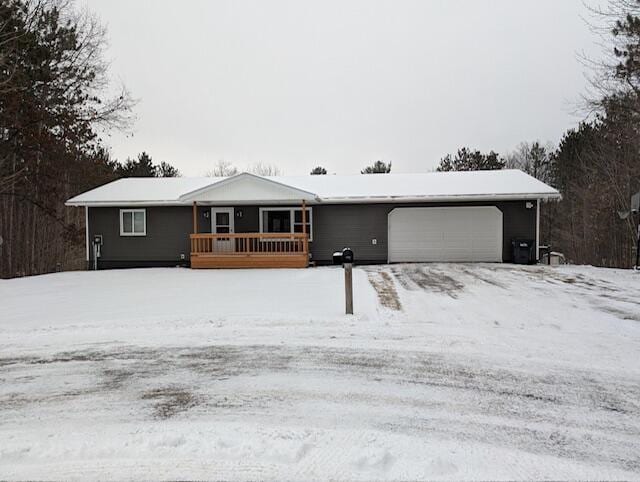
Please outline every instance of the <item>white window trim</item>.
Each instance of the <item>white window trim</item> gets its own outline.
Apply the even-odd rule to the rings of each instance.
[[[120,209],[120,236],[130,237],[131,236],[146,236],[146,209]],[[132,229],[134,229],[135,224],[134,217],[133,213],[139,213],[139,212],[143,213],[144,221],[143,225],[144,229],[142,233],[133,232],[129,233],[125,233],[123,229],[124,228],[123,217],[125,213],[132,213]]]
[[[263,227],[263,212],[268,211],[290,211],[291,223],[290,230],[291,228],[291,233],[295,233],[294,226],[295,215],[295,211],[302,211],[302,207],[259,207],[259,232],[264,234]],[[306,207],[308,217],[309,231],[307,234],[309,235],[309,242],[313,241],[313,216],[311,207]]]

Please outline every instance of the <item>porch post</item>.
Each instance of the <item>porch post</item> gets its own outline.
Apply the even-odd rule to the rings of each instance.
[[[306,225],[306,202],[303,198],[302,203],[302,225],[304,237],[303,240],[303,245],[304,253],[308,255],[308,239]]]
[[[194,200],[193,205],[193,234],[197,234],[198,232],[197,212],[197,204]]]

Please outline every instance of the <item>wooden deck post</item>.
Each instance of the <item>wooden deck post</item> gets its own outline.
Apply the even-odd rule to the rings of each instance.
[[[194,200],[193,205],[193,234],[198,234],[197,209],[197,204]]]
[[[302,231],[304,236],[303,241],[303,249],[305,254],[308,255],[308,239],[306,225],[306,202],[303,198],[302,203],[302,214],[301,212],[302,220],[302,226],[303,230]]]

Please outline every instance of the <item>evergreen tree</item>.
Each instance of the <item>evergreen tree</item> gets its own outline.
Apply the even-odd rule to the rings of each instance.
[[[638,113],[638,97],[640,93],[640,0],[618,0],[614,3],[618,8],[623,17],[616,20],[612,30],[614,41],[613,53],[617,62],[614,68],[614,74],[619,83],[620,89],[625,93],[633,93],[633,100],[627,107],[634,108]]]
[[[311,170],[310,175],[325,175],[327,174],[327,170],[323,167],[319,166],[316,167]]]
[[[361,171],[361,174],[370,174],[387,173],[391,172],[392,163],[390,161],[388,164],[383,161],[379,160],[372,165],[365,168]]]
[[[118,169],[118,173],[120,177],[156,177],[157,169],[154,165],[151,157],[144,151],[138,155],[137,159],[132,159],[128,158]]]
[[[144,151],[138,155],[137,159],[132,159],[128,158],[125,162],[117,167],[117,174],[121,177],[178,177],[180,174],[178,170],[168,163],[163,161],[158,165],[154,164],[151,156]]]
[[[473,151],[466,147],[459,149],[455,157],[448,155],[441,159],[440,164],[436,170],[441,172],[452,171],[464,171],[487,170],[496,170],[505,168],[505,161],[498,156],[498,154],[493,151],[487,154],[483,154],[478,150]]]
[[[0,231],[3,243],[0,259],[0,277],[35,274],[54,270],[59,263],[63,267],[81,267],[83,247],[84,215],[78,210],[64,208],[64,201],[77,193],[114,179],[114,163],[108,159],[97,134],[98,130],[126,126],[133,103],[124,89],[115,98],[107,95],[107,65],[102,56],[106,32],[90,14],[74,12],[73,3],[54,0],[12,0],[0,2]]]
[[[178,169],[166,162],[162,161],[158,167],[157,165],[156,173],[157,177],[180,177],[180,173]]]

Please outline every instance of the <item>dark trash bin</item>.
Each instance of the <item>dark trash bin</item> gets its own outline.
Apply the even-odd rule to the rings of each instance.
[[[531,264],[535,262],[534,253],[535,240],[525,239],[512,239],[512,258],[514,264],[519,264],[524,265]]]
[[[336,265],[341,265],[342,263],[342,258],[343,254],[341,251],[337,251],[333,253],[333,264]]]

